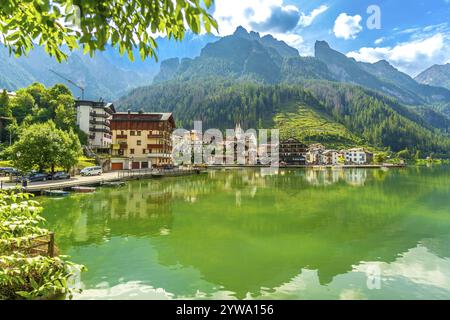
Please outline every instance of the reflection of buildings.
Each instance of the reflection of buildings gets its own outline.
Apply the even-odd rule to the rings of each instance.
[[[367,170],[359,169],[351,169],[349,170],[345,170],[345,181],[349,184],[355,186],[363,186],[367,178]]]
[[[340,181],[343,181],[348,184],[354,186],[363,186],[367,178],[367,170],[363,169],[353,168],[349,168],[345,169],[341,168],[325,168],[321,169],[312,169],[306,170],[306,180],[309,184],[317,186],[329,185],[337,183]]]
[[[240,299],[251,293],[258,296],[263,288],[276,288],[308,270],[314,270],[320,285],[327,285],[338,275],[350,272],[362,261],[395,262],[401,254],[416,246],[419,241],[425,243],[442,255],[448,256],[448,224],[442,224],[448,214],[448,175],[443,176],[441,194],[436,201],[424,202],[421,213],[411,212],[411,200],[436,194],[436,180],[432,176],[418,189],[399,188],[398,181],[391,181],[397,172],[390,171],[382,187],[379,182],[366,184],[365,188],[350,188],[340,181],[355,181],[365,177],[371,182],[370,172],[379,172],[362,169],[346,170],[301,170],[281,169],[279,175],[265,175],[259,170],[233,170],[213,171],[208,174],[179,179],[167,179],[132,182],[122,189],[102,189],[93,195],[80,197],[78,203],[69,198],[55,201],[53,211],[59,213],[48,219],[52,227],[56,226],[59,233],[58,238],[72,237],[76,224],[78,237],[63,241],[63,249],[72,246],[83,247],[72,251],[75,256],[84,249],[89,252],[84,258],[94,259],[92,253],[97,253],[101,262],[96,268],[90,267],[86,277],[90,277],[94,285],[104,281],[107,271],[111,286],[126,272],[128,279],[146,281],[155,287],[166,289],[177,297],[191,297],[200,289],[199,283],[209,282],[215,291],[219,287]],[[312,188],[309,181],[337,182],[328,188]],[[169,270],[165,278],[152,271],[159,268]],[[138,275],[133,273],[132,266],[140,269]],[[86,219],[78,219],[80,212],[86,215]],[[139,241],[148,245],[140,247],[135,244]],[[125,258],[127,263],[112,263]],[[117,251],[119,242],[122,251]],[[149,257],[149,246],[153,255]]]

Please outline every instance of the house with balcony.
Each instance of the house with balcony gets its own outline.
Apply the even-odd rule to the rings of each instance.
[[[290,138],[280,142],[279,147],[279,155],[280,161],[288,165],[306,165],[306,157],[308,149],[308,146],[294,138]]]
[[[125,112],[114,114],[111,121],[112,140],[111,157],[111,170],[144,169],[172,164],[172,133],[175,128],[175,122],[172,113],[162,113]]]
[[[116,112],[113,104],[100,101],[77,100],[75,103],[77,112],[77,124],[81,130],[87,134],[88,138],[88,145],[90,149],[97,153],[108,154],[110,153],[112,143],[111,124],[112,115]]]

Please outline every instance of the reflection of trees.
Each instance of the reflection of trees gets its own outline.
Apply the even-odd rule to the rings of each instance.
[[[256,198],[242,192],[240,208],[230,205],[235,201],[232,193],[218,193],[210,196],[208,203],[198,202],[195,208],[183,210],[184,214],[175,217],[172,234],[168,238],[163,250],[159,250],[160,262],[169,266],[179,263],[197,268],[208,281],[221,285],[227,290],[235,292],[240,299],[249,292],[256,293],[263,287],[272,288],[288,281],[299,273],[302,268],[318,270],[320,284],[327,284],[337,275],[351,271],[353,266],[363,261],[379,261],[392,262],[402,253],[415,246],[424,238],[438,239],[446,236],[449,228],[449,221],[444,226],[438,221],[446,215],[445,211],[437,209],[433,206],[417,211],[414,205],[415,201],[407,187],[412,182],[389,178],[389,172],[383,177],[393,185],[387,189],[369,171],[367,179],[373,183],[363,188],[350,188],[337,184],[325,189],[313,188],[296,172],[266,179],[266,187],[282,184],[284,188],[259,188]],[[412,192],[413,196],[429,196],[434,187],[430,180],[430,186],[421,188],[420,192]],[[206,208],[211,201],[223,209],[212,212]],[[403,173],[395,171],[394,176]],[[199,223],[192,224],[193,219]],[[391,188],[397,191],[392,193]]]
[[[170,267],[180,265],[198,270],[205,281],[222,286],[242,299],[248,292],[257,293],[261,287],[274,288],[297,276],[302,268],[318,270],[320,284],[327,284],[337,275],[351,271],[353,266],[363,261],[378,261],[392,262],[402,253],[422,242],[430,250],[443,257],[449,257],[448,244],[449,221],[448,216],[449,173],[444,170],[425,170],[417,174],[402,170],[383,171],[379,170],[292,170],[280,169],[278,174],[263,174],[258,170],[213,171],[205,175],[133,182],[120,189],[102,189],[93,195],[81,196],[46,202],[46,215],[66,246],[99,243],[113,236],[158,237],[163,229],[171,230],[164,237],[152,242],[160,264]],[[180,289],[174,294],[194,294]],[[365,186],[361,188],[351,188],[348,184]]]

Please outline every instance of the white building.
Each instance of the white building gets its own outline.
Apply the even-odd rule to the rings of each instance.
[[[353,164],[360,165],[367,164],[371,161],[370,156],[371,154],[367,152],[362,148],[355,148],[347,150],[344,151],[345,159],[345,163],[348,164]]]
[[[115,111],[114,105],[111,103],[106,103],[102,101],[96,102],[92,101],[78,100],[76,101],[77,115],[77,124],[81,130],[88,135],[88,143],[90,148],[99,153],[109,153],[112,142],[112,135],[111,133],[110,122]]]
[[[323,165],[338,165],[339,163],[339,157],[340,153],[338,151],[334,150],[324,150],[320,156],[320,163]]]

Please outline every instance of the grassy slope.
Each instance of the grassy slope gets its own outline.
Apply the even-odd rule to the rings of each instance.
[[[341,124],[335,122],[326,114],[295,102],[278,107],[278,112],[274,118],[274,126],[280,130],[280,139],[294,137],[309,144],[319,142],[330,148],[338,148],[358,145],[362,143],[361,139],[353,134]]]

